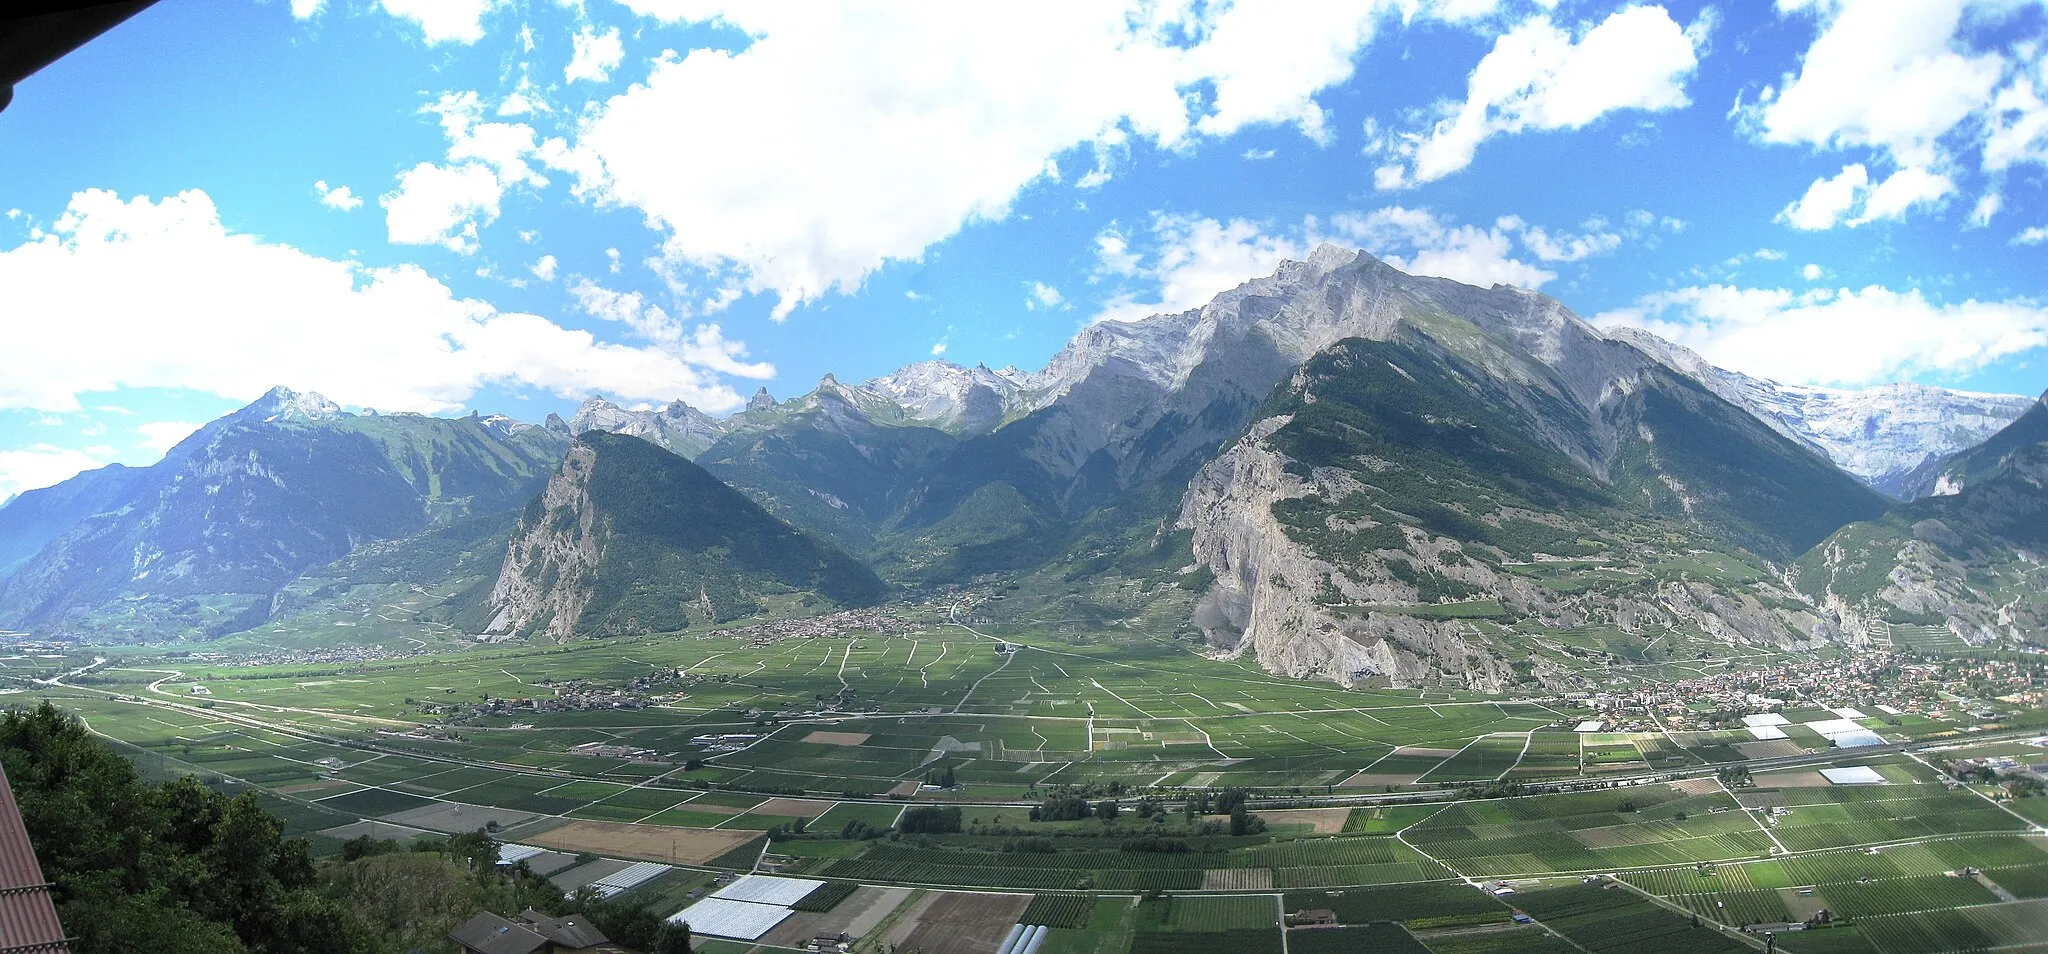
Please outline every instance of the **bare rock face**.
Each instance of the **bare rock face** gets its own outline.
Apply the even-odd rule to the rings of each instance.
[[[1332,588],[1346,599],[1362,602],[1413,599],[1414,591],[1388,576],[1380,579],[1322,560],[1290,538],[1273,514],[1272,503],[1316,493],[1341,494],[1352,480],[1341,471],[1325,468],[1306,481],[1286,471],[1287,459],[1263,441],[1290,420],[1282,416],[1259,421],[1241,442],[1201,470],[1186,494],[1177,527],[1192,530],[1195,559],[1214,573],[1214,581],[1197,606],[1194,620],[1215,646],[1234,658],[1251,652],[1266,669],[1299,678],[1328,678],[1347,686],[1378,682],[1401,687],[1446,680],[1497,692],[1513,673],[1509,664],[1462,638],[1457,624],[1394,614],[1370,613],[1360,617],[1341,617],[1318,599]]]
[[[713,418],[678,400],[658,409],[633,411],[600,398],[592,398],[585,401],[565,425],[571,436],[594,430],[623,434],[643,439],[688,459],[693,459],[730,429],[729,422]]]
[[[859,385],[860,389],[899,404],[909,419],[961,434],[979,434],[995,429],[1019,403],[1022,391],[1009,377],[981,366],[969,368],[949,362],[934,360],[912,364]]]
[[[573,447],[528,514],[541,518],[524,520],[512,540],[490,600],[495,613],[484,631],[488,636],[539,637],[560,641],[569,639],[592,593],[590,585],[575,585],[593,578],[603,555],[605,534],[589,491],[598,453],[580,442]]]

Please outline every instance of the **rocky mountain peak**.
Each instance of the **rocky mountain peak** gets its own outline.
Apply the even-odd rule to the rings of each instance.
[[[478,425],[501,437],[509,437],[533,429],[536,425],[519,421],[508,416],[495,414],[486,416],[473,412],[471,417]]]
[[[775,400],[763,385],[748,401],[745,408],[748,412],[773,409],[776,404]]]
[[[970,368],[940,360],[929,360],[906,366],[892,373],[866,381],[858,389],[901,406],[911,419],[959,432],[981,432],[994,428],[1020,401],[1022,389],[1014,380],[980,365]]]
[[[638,410],[626,408],[599,397],[592,397],[582,404],[573,418],[563,426],[569,434],[579,435],[592,431],[603,431],[639,437],[687,458],[695,456],[725,432],[728,424],[701,412],[680,399],[673,401],[657,410]]]
[[[317,392],[298,392],[279,385],[271,389],[258,399],[231,415],[234,419],[266,423],[326,421],[351,416],[338,405]]]
[[[1855,390],[1777,383],[1718,368],[1697,353],[1638,328],[1612,328],[1602,332],[1611,340],[1625,342],[1750,413],[1780,433],[1820,452],[1838,466],[1881,492],[1908,499],[1932,492],[1934,474],[1944,459],[1981,442],[2016,419],[2036,402],[2022,396],[1959,391],[1911,382],[1894,382]]]

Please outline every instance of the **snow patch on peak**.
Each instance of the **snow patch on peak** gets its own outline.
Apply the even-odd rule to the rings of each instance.
[[[237,419],[267,423],[328,421],[351,416],[338,405],[316,392],[297,392],[280,385],[271,389],[258,399],[231,415]]]
[[[1619,327],[1603,330],[1607,338],[1628,343],[1747,411],[1788,437],[1821,452],[1835,464],[1879,491],[1896,496],[1910,496],[1916,470],[1982,442],[2017,418],[2036,402],[2023,396],[1951,390],[1912,382],[1898,382],[1854,390],[1778,383],[1715,367],[1696,353],[1640,329]]]
[[[860,384],[859,390],[897,405],[913,420],[960,432],[983,432],[997,426],[1009,412],[1020,405],[1024,387],[1019,381],[1029,377],[1011,367],[997,373],[980,365],[970,368],[939,359],[915,363]]]

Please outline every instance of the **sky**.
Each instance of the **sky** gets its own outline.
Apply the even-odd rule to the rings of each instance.
[[[535,422],[595,394],[634,407],[676,400],[725,414],[762,386],[780,398],[808,392],[826,372],[851,383],[924,359],[1037,369],[1088,323],[1181,311],[1329,241],[1421,274],[1541,290],[1599,325],[1641,325],[1730,369],[1785,382],[1853,388],[1901,380],[2027,395],[2048,388],[2048,4],[2035,0],[1800,0],[1618,4],[1557,0],[1043,0],[1014,4],[749,0],[225,0],[160,3],[18,86],[0,133],[0,500],[108,463],[148,464],[197,427],[280,384],[379,412],[500,413]]]

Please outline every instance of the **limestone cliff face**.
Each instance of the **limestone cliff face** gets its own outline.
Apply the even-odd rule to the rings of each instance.
[[[1195,559],[1214,573],[1214,581],[1197,606],[1195,620],[1215,646],[1234,658],[1249,651],[1269,670],[1300,678],[1326,678],[1348,686],[1376,681],[1403,687],[1446,680],[1496,691],[1511,677],[1511,665],[1462,637],[1458,624],[1391,614],[1344,618],[1319,599],[1333,589],[1349,602],[1412,600],[1415,590],[1368,566],[1343,567],[1324,560],[1291,538],[1273,515],[1272,503],[1317,493],[1339,495],[1357,483],[1341,471],[1322,468],[1305,481],[1286,471],[1288,460],[1263,441],[1290,419],[1282,416],[1259,421],[1243,440],[1199,472],[1185,497],[1178,527],[1192,530]]]
[[[591,582],[604,555],[606,532],[589,489],[597,461],[597,451],[581,443],[572,446],[565,460],[514,532],[503,567],[491,595],[492,618],[485,631],[490,636],[539,637],[560,641],[570,638],[592,594]]]

